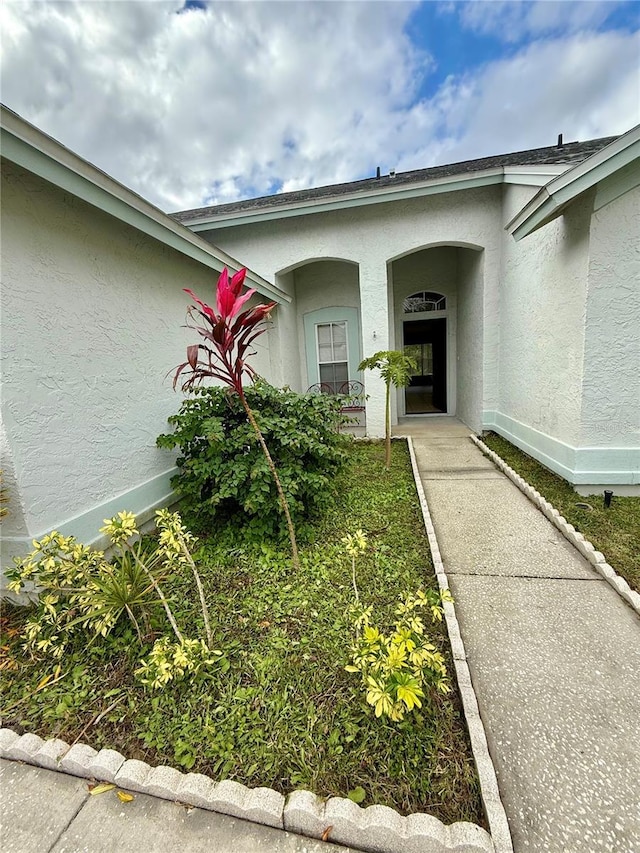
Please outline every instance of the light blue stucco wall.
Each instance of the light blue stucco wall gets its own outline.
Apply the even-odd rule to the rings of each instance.
[[[581,444],[606,447],[640,447],[640,188],[635,188],[594,212],[591,220],[589,262],[585,326],[584,369],[582,387],[582,409]]]
[[[640,206],[636,189],[594,211],[598,191],[594,188],[576,199],[561,216],[517,243],[506,233],[500,293],[499,397],[496,407],[486,407],[483,418],[484,429],[493,429],[586,493],[599,492],[606,486],[640,493],[640,275],[637,235],[640,231]],[[505,188],[505,222],[525,203],[528,192],[521,187]]]

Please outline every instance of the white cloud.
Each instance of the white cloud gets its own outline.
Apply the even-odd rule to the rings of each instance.
[[[639,34],[632,35],[620,32],[607,32],[534,43],[512,57],[490,63],[476,73],[448,79],[429,106],[433,126],[439,142],[430,142],[403,157],[399,164],[400,169],[420,168],[430,164],[468,159],[510,151],[553,145],[560,132],[566,141],[581,140],[622,133],[640,121],[640,82],[637,65],[640,48]]]
[[[622,3],[614,0],[532,0],[475,0],[454,5],[442,6],[442,12],[457,13],[463,26],[476,32],[497,37],[505,42],[516,42],[525,38],[553,34],[571,34],[599,28]]]
[[[402,32],[413,5],[397,3],[214,3],[206,10],[175,14],[182,3],[35,3],[5,3],[2,10],[4,35],[2,72],[3,100],[20,114],[149,198],[170,209],[210,201],[225,201],[247,191],[266,192],[283,182],[289,187],[351,178],[377,156],[393,133],[390,126],[409,104],[431,59],[414,47]]]
[[[2,100],[33,123],[164,209],[172,210],[263,194],[348,180],[372,173],[376,166],[410,168],[553,143],[558,131],[573,139],[620,132],[638,121],[637,37],[622,32],[572,36],[536,43],[510,57],[446,81],[431,100],[418,100],[418,92],[435,59],[411,43],[404,30],[414,5],[399,3],[214,3],[206,10],[176,14],[183,2],[5,2],[0,8],[3,37]]]

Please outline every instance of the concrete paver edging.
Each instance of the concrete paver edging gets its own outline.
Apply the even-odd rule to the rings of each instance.
[[[468,665],[454,604],[446,602],[444,606],[445,620],[450,641],[459,689],[470,738],[472,751],[478,774],[482,800],[490,829],[490,833],[495,853],[513,853],[513,846],[506,813],[500,797],[496,773],[489,751],[486,735]],[[411,436],[406,436],[413,473],[438,584],[441,590],[450,589],[419,471]]]
[[[519,475],[496,453],[475,436],[471,434],[470,439],[543,513],[563,535],[589,562],[632,608],[640,616],[640,594],[632,590],[625,579],[618,575],[612,567],[608,564],[604,555],[600,552],[579,532],[535,489]]]
[[[327,830],[331,842],[372,853],[493,853],[494,849],[490,836],[481,828],[472,823],[458,822],[447,826],[431,815],[418,813],[405,817],[388,807],[377,805],[361,808],[351,800],[335,797],[325,800],[308,791],[294,791],[286,797],[273,789],[262,787],[252,789],[232,780],[217,782],[202,774],[182,772],[167,766],[152,767],[144,762],[126,758],[112,749],[97,750],[80,742],[69,746],[60,739],[45,740],[34,734],[19,735],[11,729],[0,729],[0,758],[18,761],[83,778],[111,782],[123,789],[223,814],[320,840]]]
[[[77,743],[70,746],[60,739],[45,740],[31,733],[21,735],[8,728],[0,729],[0,758],[18,761],[82,778],[111,782],[123,789],[223,814],[320,840],[326,834],[331,842],[371,853],[495,853],[492,839],[484,829],[472,823],[458,822],[447,826],[431,815],[418,813],[405,817],[389,807],[378,805],[362,808],[349,799],[334,797],[325,800],[308,791],[294,791],[286,797],[273,789],[262,787],[252,789],[232,780],[217,782],[202,774],[182,772],[167,766],[152,767],[144,762],[126,758],[113,749],[96,750],[85,744]]]

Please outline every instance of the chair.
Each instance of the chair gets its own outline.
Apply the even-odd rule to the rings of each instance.
[[[332,386],[327,383],[316,383],[308,388],[306,393],[313,394],[325,394],[332,395],[335,393]]]
[[[328,383],[317,383],[309,387],[306,393],[311,394],[325,394],[342,398],[340,412],[347,415],[353,415],[342,425],[349,432],[356,435],[365,430],[365,420],[359,416],[365,413],[365,403],[366,397],[363,384],[358,381],[348,381],[341,384],[336,392],[335,385]],[[336,428],[341,431],[341,425]]]
[[[365,411],[365,396],[363,383],[357,381],[349,381],[342,384],[339,389],[338,394],[347,398],[341,409],[344,412],[361,412]]]

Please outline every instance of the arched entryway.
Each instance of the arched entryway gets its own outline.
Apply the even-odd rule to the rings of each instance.
[[[397,413],[399,417],[427,416],[444,414],[455,415],[470,425],[480,423],[482,406],[483,364],[483,253],[480,248],[461,245],[438,245],[419,249],[392,260],[388,265],[390,289],[390,335],[394,348],[403,350],[417,361],[417,365],[408,388],[397,392]]]
[[[282,347],[284,357],[289,364],[286,382],[300,391],[319,384],[338,392],[347,382],[362,379],[357,369],[362,358],[359,271],[357,263],[338,258],[313,259],[300,262],[278,273],[277,282],[293,297],[283,334],[287,337]]]

